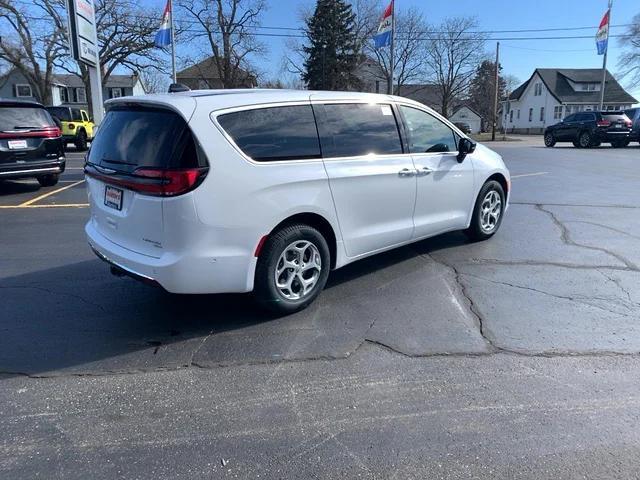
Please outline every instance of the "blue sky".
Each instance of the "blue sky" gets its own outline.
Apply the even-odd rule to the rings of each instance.
[[[447,16],[469,15],[477,17],[482,30],[504,30],[581,27],[599,24],[607,6],[607,0],[458,0],[452,1],[430,0],[396,0],[396,8],[404,9],[412,6],[421,9],[430,23],[437,23]],[[602,57],[596,55],[595,39],[590,38],[579,40],[516,41],[501,41],[501,63],[506,74],[513,74],[524,82],[536,67],[593,68],[602,67]],[[264,16],[263,25],[293,27],[300,26],[298,13],[302,7],[315,5],[314,0],[269,0],[269,9]],[[272,77],[277,77],[286,41],[280,38],[272,39],[266,38],[270,53],[258,62],[260,69],[267,72]],[[634,15],[640,13],[640,2],[636,0],[614,0],[612,25],[629,23]],[[595,35],[595,29],[570,32],[561,32],[514,34],[497,34],[501,36],[540,36]],[[620,48],[616,40],[610,39],[609,68],[614,73],[619,70],[617,65]],[[623,84],[640,100],[640,85]],[[622,33],[623,29],[614,27],[611,34]],[[495,42],[491,42],[490,49],[495,49]]]

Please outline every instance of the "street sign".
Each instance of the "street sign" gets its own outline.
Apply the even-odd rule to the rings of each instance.
[[[67,0],[68,19],[69,27],[69,39],[71,51],[73,58],[90,66],[97,67],[99,63],[98,54],[98,46],[95,19],[95,8],[93,0]]]

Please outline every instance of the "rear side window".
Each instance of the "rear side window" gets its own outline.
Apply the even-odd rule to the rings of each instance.
[[[72,120],[75,121],[82,121],[82,119],[81,114],[79,109],[72,108],[71,111]]]
[[[48,126],[56,126],[48,113],[44,108],[32,107],[24,107],[12,106],[6,107],[0,106],[0,132],[17,130],[21,129],[36,128]]]
[[[70,109],[63,107],[48,107],[47,110],[51,115],[56,117],[57,118],[61,121],[67,121],[65,122],[71,121]]]
[[[364,156],[371,154],[403,154],[398,128],[393,110],[390,105],[382,104],[326,104],[313,106],[318,116],[318,127],[322,148],[324,158]]]
[[[313,111],[310,105],[272,107],[241,111],[221,115],[216,118],[218,122],[244,154],[256,161],[262,162],[321,158],[319,142]]]
[[[194,168],[205,166],[206,162],[202,155],[198,155],[194,138],[184,119],[176,113],[168,110],[145,108],[111,109],[105,117],[91,146],[88,158],[89,163],[129,174],[140,167],[165,169],[186,168]]]

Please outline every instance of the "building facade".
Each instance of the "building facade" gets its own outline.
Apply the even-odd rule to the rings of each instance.
[[[507,101],[502,102],[501,121],[503,129],[510,133],[539,134],[548,126],[559,122],[568,115],[576,112],[599,110],[602,74],[602,69],[536,69],[529,80],[514,90]],[[624,90],[611,74],[607,72],[605,88],[604,109],[614,111],[629,108],[638,101]]]
[[[88,109],[87,93],[81,78],[72,74],[55,74],[51,88],[51,105],[56,106],[71,106],[83,109]],[[105,101],[112,98],[135,95],[144,95],[145,91],[142,83],[137,75],[111,75],[103,85],[103,97]],[[14,69],[0,80],[0,97],[39,101],[34,94],[34,90],[22,73]]]

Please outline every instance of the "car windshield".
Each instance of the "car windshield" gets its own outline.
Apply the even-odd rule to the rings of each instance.
[[[44,108],[33,107],[11,106],[10,107],[0,106],[0,131],[10,131],[20,129],[40,128],[54,125],[50,116]]]
[[[70,113],[68,108],[62,107],[51,107],[47,108],[47,110],[51,115],[57,117],[59,120],[64,121],[71,121],[71,118]]]

